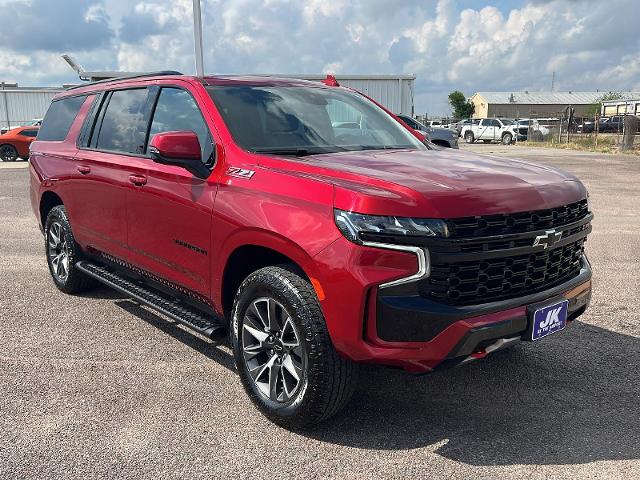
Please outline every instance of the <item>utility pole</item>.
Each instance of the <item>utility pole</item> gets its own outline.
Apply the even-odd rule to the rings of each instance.
[[[3,80],[1,83],[2,90],[4,94],[5,118],[6,116],[7,128],[11,129],[9,113],[8,104],[8,94],[5,90],[5,83]]]
[[[551,88],[551,92],[555,91],[554,90],[555,82],[555,71],[553,71],[552,74]]]
[[[201,11],[201,4],[200,0],[193,0],[194,33],[195,62],[196,64],[196,75],[201,78],[204,77],[203,56],[202,26]]]

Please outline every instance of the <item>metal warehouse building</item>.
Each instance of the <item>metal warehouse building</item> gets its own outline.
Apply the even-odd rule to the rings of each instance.
[[[401,113],[414,116],[414,87],[415,75],[335,75],[336,79],[341,86],[353,88],[367,95],[394,113]],[[325,79],[327,75],[281,75],[283,76],[297,78],[314,81],[320,81]]]
[[[39,118],[43,117],[52,99],[55,95],[63,90],[62,88],[23,87],[19,87],[15,84],[11,85],[0,83],[0,87],[5,87],[0,89],[0,127],[14,127],[26,124],[33,119]]]
[[[632,99],[622,100],[611,100],[602,102],[602,110],[601,114],[604,116],[625,115],[626,114],[640,116],[640,96]]]
[[[415,75],[335,75],[336,80],[342,86],[353,88],[367,95],[394,113],[400,113],[414,115],[414,87]],[[100,71],[84,71],[72,61],[81,79],[100,80],[121,76],[141,74],[134,72]],[[306,74],[261,74],[258,76],[268,76],[288,78],[294,78],[313,81],[321,81],[327,78],[327,75]]]
[[[510,118],[543,117],[559,117],[569,105],[575,107],[575,116],[585,116],[591,105],[597,103],[606,92],[525,92],[478,92],[469,98],[475,108],[473,118],[501,117]],[[621,92],[624,98],[640,98],[640,92]]]
[[[340,85],[356,89],[369,96],[393,112],[414,115],[414,85],[415,75],[337,75],[336,78]],[[0,91],[0,127],[14,127],[26,124],[33,119],[43,117],[53,97],[64,88],[32,87],[19,87],[15,84],[11,85],[0,83],[5,88]],[[129,72],[84,72],[87,78],[96,79],[129,75]],[[324,80],[327,75],[276,75],[278,76],[318,81]]]

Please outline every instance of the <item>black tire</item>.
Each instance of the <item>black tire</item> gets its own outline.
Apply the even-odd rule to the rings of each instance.
[[[64,206],[60,205],[52,208],[48,214],[45,224],[45,253],[50,273],[57,288],[62,291],[69,294],[78,293],[89,289],[95,285],[95,280],[87,276],[75,268],[75,264],[82,258],[82,252],[75,240]],[[60,238],[57,244],[56,238]],[[64,266],[66,261],[66,273]],[[55,257],[59,258],[56,263]]]
[[[11,162],[16,161],[18,157],[18,153],[16,149],[13,145],[8,144],[0,145],[0,160],[7,162]]]
[[[465,142],[469,144],[474,143],[475,139],[473,132],[469,131],[468,131],[464,133]]]
[[[357,383],[357,365],[339,355],[332,344],[316,294],[311,284],[291,266],[283,265],[263,268],[249,275],[240,286],[235,298],[232,312],[231,343],[240,378],[246,391],[254,404],[265,416],[275,423],[286,428],[300,428],[326,420],[344,408],[351,398]],[[299,360],[300,372],[295,388],[288,399],[273,398],[271,387],[272,368],[267,371],[269,396],[264,391],[264,381],[257,381],[265,375],[254,373],[259,370],[265,373],[265,368],[260,366],[260,361],[271,362],[266,358],[274,358],[274,350],[264,350],[263,345],[271,345],[271,340],[258,341],[259,345],[247,345],[247,334],[251,339],[254,334],[245,332],[245,323],[249,330],[256,325],[256,318],[263,319],[263,315],[256,316],[258,302],[267,302],[270,298],[280,309],[280,317],[290,319],[295,328],[296,337],[293,341],[299,341]],[[287,356],[295,357],[292,349],[289,354],[284,353],[284,360],[276,358],[276,366],[280,363],[273,389],[277,389],[278,376],[286,373],[285,365]],[[262,352],[249,359],[245,358],[258,349]],[[284,329],[278,339],[285,339]],[[279,385],[284,385],[286,379],[282,378]],[[266,326],[262,331],[266,332],[270,329]],[[250,370],[255,374],[256,380],[252,377]],[[252,362],[253,370],[247,363]],[[263,359],[257,362],[258,355]],[[268,309],[273,303],[267,303]]]
[[[502,144],[505,145],[509,145],[512,143],[513,139],[513,135],[510,133],[505,133],[502,137]]]

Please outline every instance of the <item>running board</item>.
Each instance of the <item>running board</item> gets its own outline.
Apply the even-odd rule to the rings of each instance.
[[[205,314],[189,306],[184,305],[175,300],[144,287],[125,278],[101,266],[84,261],[80,261],[75,265],[78,270],[108,286],[153,309],[196,332],[209,338],[216,343],[221,341],[226,337],[227,329],[221,322],[206,318]]]

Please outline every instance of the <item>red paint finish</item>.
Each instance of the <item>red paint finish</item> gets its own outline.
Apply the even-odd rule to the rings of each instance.
[[[201,150],[197,135],[189,131],[175,131],[171,132],[165,132],[154,136],[149,143],[150,147],[155,148],[161,156],[169,158],[186,159],[199,159],[201,155]]]
[[[436,367],[471,328],[523,315],[525,307],[456,321],[427,343],[388,344],[377,339],[370,319],[375,317],[375,298],[378,285],[416,272],[416,258],[412,254],[357,245],[346,240],[333,223],[334,208],[369,214],[444,218],[526,211],[566,205],[586,198],[585,188],[575,177],[552,168],[459,151],[412,151],[400,150],[349,152],[294,158],[252,154],[238,147],[199,78],[176,76],[125,80],[73,89],[72,94],[89,93],[64,142],[34,142],[30,169],[31,203],[39,219],[44,192],[54,192],[66,204],[77,241],[83,248],[106,252],[206,297],[220,314],[230,305],[223,305],[224,272],[229,258],[239,247],[259,246],[281,253],[302,268],[322,297],[320,301],[332,341],[340,353],[354,360],[397,365],[413,371],[427,371]],[[76,147],[76,141],[96,93],[114,88],[164,85],[183,88],[193,96],[211,133],[216,149],[216,162],[209,177],[203,181],[180,167],[156,163],[147,155],[127,155]],[[183,132],[167,132],[155,136],[150,144],[168,157],[192,158],[201,148],[193,143],[195,135]],[[210,84],[251,83],[289,86],[309,83],[282,79],[213,77],[204,79]],[[234,168],[253,173],[248,177],[233,175]],[[319,84],[316,88],[343,88]]]

